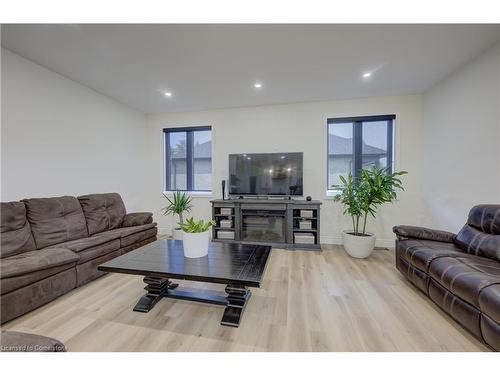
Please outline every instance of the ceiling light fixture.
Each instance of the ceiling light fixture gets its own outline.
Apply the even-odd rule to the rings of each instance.
[[[254,87],[258,89],[262,88],[262,83],[258,82],[254,84]]]
[[[172,93],[170,92],[166,92],[163,94],[167,97],[171,97],[172,95]]]
[[[364,78],[368,78],[372,76],[372,73],[371,72],[367,72],[363,74],[362,77]]]

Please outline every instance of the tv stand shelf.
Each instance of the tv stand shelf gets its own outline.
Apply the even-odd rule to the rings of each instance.
[[[313,201],[286,199],[259,199],[245,198],[224,200],[220,199],[211,201],[212,207],[212,218],[217,222],[213,229],[213,241],[220,242],[254,244],[264,244],[279,248],[294,249],[321,249],[320,242],[320,201]],[[305,225],[311,228],[300,228],[300,221],[306,221]],[[221,225],[221,221],[225,221],[225,225]],[[309,243],[299,243],[300,241]]]

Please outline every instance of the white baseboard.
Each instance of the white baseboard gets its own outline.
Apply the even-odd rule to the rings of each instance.
[[[320,240],[321,244],[330,244],[341,245],[342,243],[342,238],[339,236],[321,236]],[[376,241],[376,247],[390,248],[394,248],[395,244],[395,240],[393,239],[381,239],[377,238]]]
[[[172,229],[168,228],[164,228],[158,227],[158,236],[166,236],[164,235],[171,236],[172,234]]]
[[[321,236],[320,240],[321,244],[333,244],[338,245],[342,244],[342,240],[340,236]],[[382,239],[376,238],[376,247],[394,248],[395,243],[395,239]],[[158,236],[171,236],[171,228],[158,227]]]

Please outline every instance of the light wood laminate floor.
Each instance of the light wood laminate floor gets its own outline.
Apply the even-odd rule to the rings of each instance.
[[[142,277],[116,274],[109,274],[1,327],[1,328],[51,336],[64,342],[69,351],[484,351],[489,350],[456,323],[402,277],[394,266],[393,250],[376,250],[370,258],[362,260],[350,258],[340,246],[326,245],[322,252],[273,249],[261,289],[252,288],[252,295],[239,328],[224,327],[220,325],[223,308],[199,303],[162,299],[149,314],[133,312],[132,308],[144,291]],[[222,292],[225,286],[181,281],[181,287],[201,287]]]

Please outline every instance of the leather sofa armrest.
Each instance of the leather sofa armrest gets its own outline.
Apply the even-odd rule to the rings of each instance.
[[[456,234],[450,232],[438,230],[431,229],[422,227],[401,225],[399,226],[394,226],[393,231],[400,240],[411,238],[417,239],[428,240],[443,242],[447,242],[451,243],[456,238]]]
[[[150,212],[138,212],[134,213],[129,213],[125,215],[122,225],[122,227],[128,227],[149,224],[153,222],[152,213]]]

